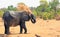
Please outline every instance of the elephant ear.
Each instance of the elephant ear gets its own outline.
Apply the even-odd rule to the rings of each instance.
[[[31,15],[31,21],[32,23],[36,23],[36,18],[32,13]]]

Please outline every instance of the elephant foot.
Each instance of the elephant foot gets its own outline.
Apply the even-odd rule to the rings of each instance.
[[[22,34],[22,32],[18,33],[21,34]]]
[[[9,32],[4,33],[8,35],[12,33]]]
[[[27,34],[27,32],[24,32],[24,34]]]

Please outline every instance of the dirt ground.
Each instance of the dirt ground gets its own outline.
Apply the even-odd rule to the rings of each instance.
[[[11,34],[9,35],[4,35],[4,29],[5,31],[4,26],[4,24],[1,18],[0,19],[0,37],[60,37],[60,21],[54,20],[56,19],[50,20],[45,20],[37,18],[36,20],[38,21],[34,24],[30,22],[32,21],[30,21],[26,22],[27,32],[28,30],[27,34],[19,34],[20,28],[19,26],[14,27],[10,27],[10,30]]]

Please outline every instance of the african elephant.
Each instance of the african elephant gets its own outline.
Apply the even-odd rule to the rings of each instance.
[[[13,26],[14,27],[18,25],[20,26],[20,32],[21,34],[23,30],[22,30],[23,28],[25,32],[23,33],[27,33],[27,29],[25,25],[25,21],[27,21],[31,20],[32,23],[36,23],[36,19],[34,15],[32,14],[30,15],[26,13],[28,12],[24,11],[5,11],[2,18],[3,18],[4,22],[5,32],[5,34],[9,34],[10,32],[9,31],[9,27]]]

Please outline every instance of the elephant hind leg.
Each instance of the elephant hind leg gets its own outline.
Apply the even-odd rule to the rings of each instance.
[[[9,29],[9,25],[8,27],[6,23],[4,23],[5,30],[5,34],[10,34]]]
[[[6,34],[10,34],[9,29],[9,24],[5,21],[4,21],[5,33]]]

